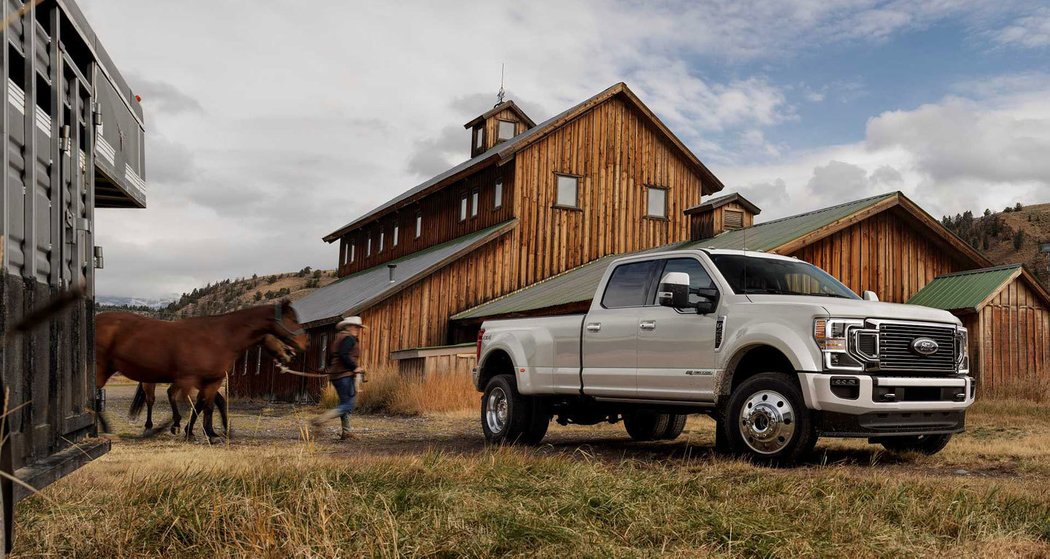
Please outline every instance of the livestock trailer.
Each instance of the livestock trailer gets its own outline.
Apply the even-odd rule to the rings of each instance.
[[[108,441],[99,438],[95,422],[94,353],[94,268],[102,253],[94,245],[95,208],[145,208],[146,198],[144,175],[144,128],[141,107],[77,6],[70,0],[0,0],[5,44],[1,59],[7,80],[0,80],[0,98],[6,99],[3,115],[3,181],[0,214],[0,357],[0,394],[6,395],[5,435],[0,452],[0,467],[31,487],[41,488],[109,450]],[[25,315],[66,291],[80,286],[85,296],[26,333],[8,336]],[[5,547],[10,548],[13,504],[29,491],[3,477]]]

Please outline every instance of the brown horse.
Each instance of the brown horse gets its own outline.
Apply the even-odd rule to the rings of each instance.
[[[203,425],[210,442],[219,440],[211,424],[216,395],[228,371],[233,370],[237,357],[248,348],[260,342],[269,334],[300,352],[307,350],[307,338],[288,300],[278,304],[260,306],[216,316],[193,318],[175,321],[163,321],[123,312],[101,313],[96,318],[96,385],[99,389],[118,371],[128,378],[144,383],[171,383],[180,394],[198,393],[186,430],[187,438],[192,438],[194,425],[199,413],[204,413]]]
[[[156,401],[156,383],[140,383],[136,390],[129,412],[129,419],[137,419],[144,406],[147,413],[144,427],[146,435],[152,435],[154,426],[152,418],[153,407]],[[276,359],[286,365],[290,364],[295,356],[295,350],[274,336],[269,334],[263,336],[262,344]],[[179,392],[176,384],[170,384],[167,390],[167,394],[172,413],[172,419],[169,432],[176,435],[180,429],[182,417],[178,405],[179,398],[183,396]],[[221,392],[216,392],[214,403],[220,414],[224,431],[228,434],[228,412],[227,403]],[[188,400],[194,395],[184,395]]]

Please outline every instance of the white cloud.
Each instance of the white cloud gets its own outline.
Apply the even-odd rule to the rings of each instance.
[[[501,62],[506,64],[507,88],[536,121],[541,120],[623,79],[707,162],[727,166],[745,154],[793,163],[730,169],[720,175],[740,185],[781,184],[784,195],[769,198],[786,209],[799,199],[794,194],[813,177],[813,170],[834,160],[863,168],[870,182],[881,165],[898,169],[906,185],[951,170],[936,163],[949,156],[907,133],[918,114],[895,125],[892,114],[872,125],[872,145],[834,147],[799,155],[769,140],[768,129],[795,120],[794,93],[830,103],[846,93],[833,84],[813,90],[774,83],[755,61],[782,61],[803,50],[858,41],[875,42],[946,19],[976,20],[1002,9],[1011,0],[961,5],[945,1],[826,0],[673,2],[669,4],[598,2],[459,3],[413,2],[348,3],[319,1],[296,7],[269,1],[163,3],[117,0],[81,4],[100,39],[143,100],[147,121],[148,210],[99,211],[98,241],[107,247],[107,269],[99,274],[99,293],[149,296],[184,290],[225,277],[335,265],[336,249],[319,238],[445,166],[466,158],[471,137],[460,125],[494,104]],[[997,117],[981,123],[978,130],[1008,135],[1010,128]],[[706,65],[731,71],[718,79],[699,69]],[[758,69],[734,73],[738,60]]]
[[[1014,92],[1008,95],[977,100],[950,97],[909,110],[888,111],[869,120],[863,142],[817,149],[807,153],[790,154],[784,163],[715,169],[731,191],[739,189],[761,206],[764,195],[775,204],[762,213],[762,219],[770,219],[884,192],[902,190],[934,215],[1003,207],[1019,201],[1026,203],[1045,202],[1050,194],[1050,110],[1050,88]]]
[[[1015,45],[1030,48],[1040,48],[1050,46],[1050,8],[1042,7],[1031,14],[1016,19],[1010,24],[993,35],[994,41],[1006,45]]]

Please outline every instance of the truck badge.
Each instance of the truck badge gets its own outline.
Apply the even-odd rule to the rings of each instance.
[[[912,351],[918,354],[926,356],[933,355],[938,351],[939,347],[938,343],[933,339],[925,337],[917,338],[912,341],[911,346]]]

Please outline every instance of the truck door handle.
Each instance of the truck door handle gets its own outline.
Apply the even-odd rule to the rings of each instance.
[[[656,326],[656,320],[648,320],[640,322],[640,328],[643,330],[655,330]]]
[[[601,329],[601,323],[589,323],[586,325],[586,329],[591,332],[599,332]]]

